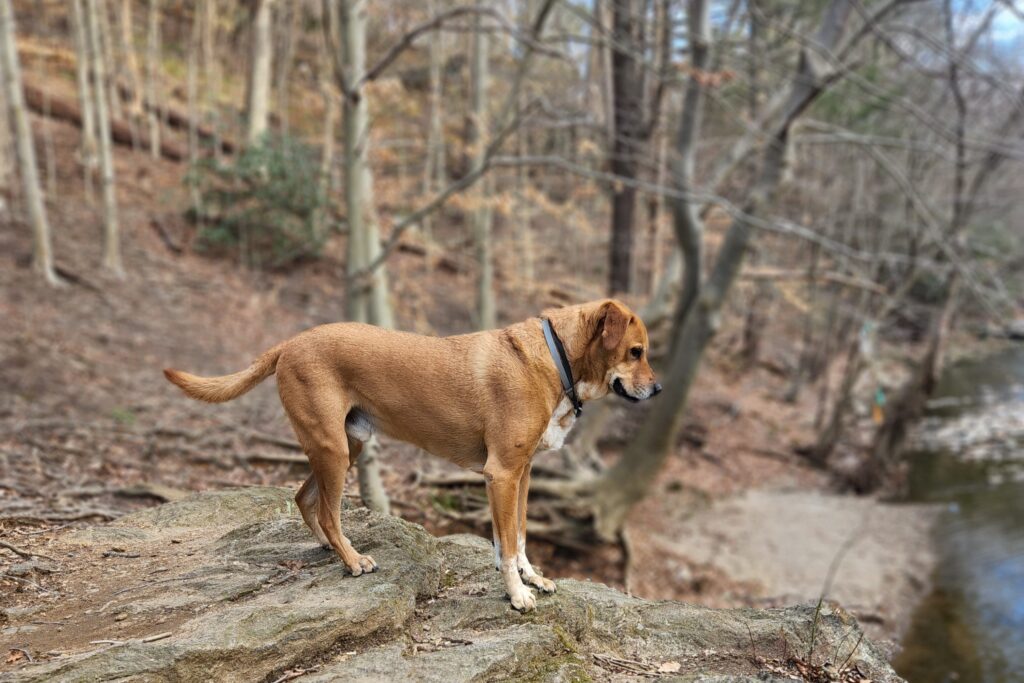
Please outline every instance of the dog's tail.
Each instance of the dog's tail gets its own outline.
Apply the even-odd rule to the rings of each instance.
[[[164,369],[164,375],[172,383],[178,386],[190,397],[199,400],[214,403],[226,402],[244,394],[275,372],[277,363],[284,345],[280,344],[265,352],[245,370],[229,375],[214,377],[203,377],[171,369]]]

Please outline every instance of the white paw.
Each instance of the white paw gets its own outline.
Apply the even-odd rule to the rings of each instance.
[[[523,584],[513,589],[509,593],[512,605],[516,609],[523,612],[527,612],[536,608],[536,598],[533,592]]]
[[[524,581],[546,593],[552,593],[556,592],[556,586],[553,581],[538,574],[534,574],[529,576],[525,576]]]

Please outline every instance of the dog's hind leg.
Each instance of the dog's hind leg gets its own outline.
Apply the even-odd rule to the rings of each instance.
[[[321,449],[309,455],[318,484],[318,496],[317,519],[320,526],[329,543],[355,577],[376,570],[377,565],[371,556],[358,554],[342,531],[340,515],[346,475],[351,463],[347,440],[338,442],[338,447]]]
[[[312,471],[311,479],[316,485],[315,497],[310,489],[313,485],[308,481],[297,498],[307,525],[315,523],[328,543],[355,576],[375,570],[377,566],[371,557],[358,554],[342,532],[340,515],[346,475],[350,465],[348,439],[341,416],[347,415],[349,407],[344,388],[330,381],[329,376],[318,369],[285,356],[278,362],[278,385],[284,407],[298,439],[308,457]]]
[[[319,494],[317,481],[315,475],[311,474],[302,485],[296,495],[295,499],[304,521],[322,546],[329,548],[330,544],[319,524],[317,514]]]

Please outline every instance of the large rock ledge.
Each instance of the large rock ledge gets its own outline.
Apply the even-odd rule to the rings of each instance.
[[[560,579],[556,595],[539,597],[537,611],[519,615],[505,599],[486,539],[463,535],[435,538],[419,526],[362,509],[344,510],[343,526],[357,548],[374,556],[382,571],[353,579],[330,553],[318,548],[297,514],[290,490],[254,488],[202,494],[126,517],[110,525],[67,533],[46,550],[69,566],[59,598],[39,606],[8,609],[0,637],[4,647],[26,648],[38,661],[2,671],[2,681],[190,680],[273,680],[308,670],[299,680],[420,681],[521,680],[553,681],[632,680],[651,674],[684,681],[773,680],[805,675],[810,680],[899,681],[876,646],[861,637],[859,626],[844,610],[826,605],[817,619],[814,658],[807,656],[815,614],[814,605],[771,610],[715,610],[679,603],[638,600],[600,584]],[[842,676],[833,672],[847,660]]]

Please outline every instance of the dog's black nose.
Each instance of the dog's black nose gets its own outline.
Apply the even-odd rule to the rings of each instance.
[[[655,383],[653,390],[652,396],[659,394],[662,390],[662,385],[659,383]]]

